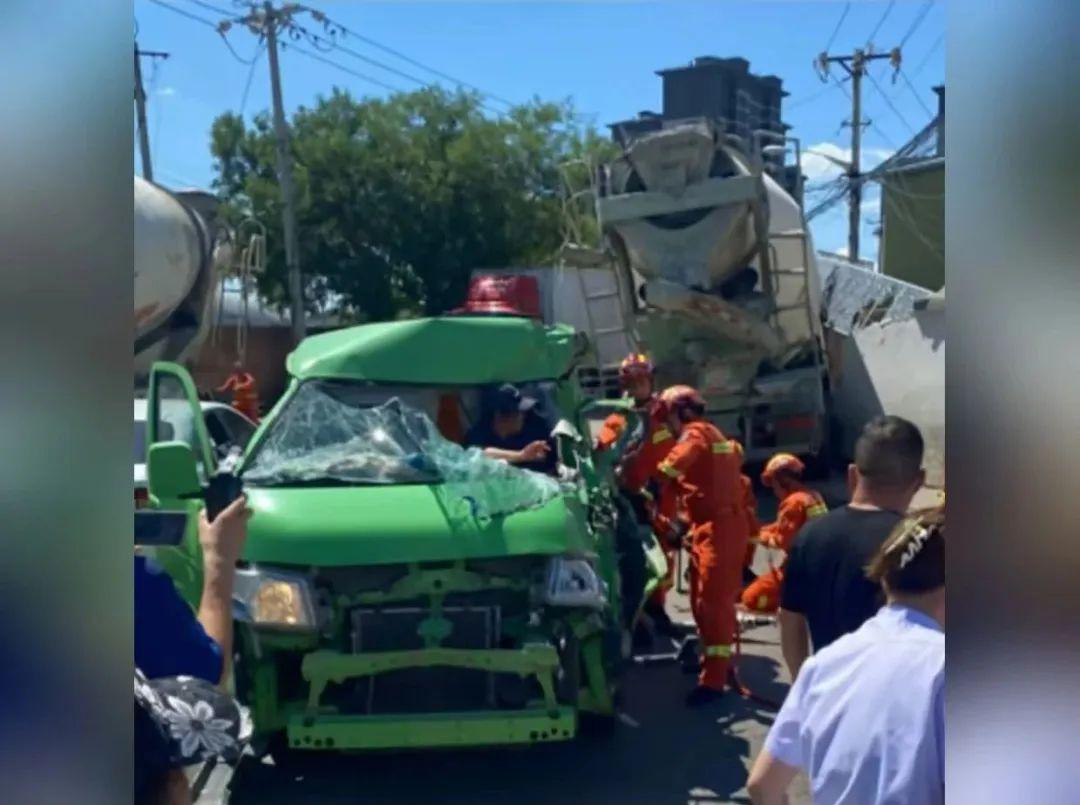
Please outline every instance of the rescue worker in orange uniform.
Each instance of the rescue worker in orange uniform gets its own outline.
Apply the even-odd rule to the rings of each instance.
[[[721,696],[727,685],[736,626],[736,602],[749,532],[741,474],[741,459],[735,441],[727,438],[716,426],[704,419],[705,402],[698,392],[689,386],[675,386],[665,390],[660,397],[671,431],[677,435],[677,442],[658,466],[656,477],[661,481],[661,505],[656,524],[661,533],[683,534],[691,554],[690,583],[691,608],[699,633],[702,657],[698,684],[687,697],[688,706],[701,706]],[[677,502],[675,519],[666,517],[664,499],[673,494]]]
[[[259,402],[254,377],[245,370],[241,362],[237,361],[234,365],[234,370],[222,385],[216,390],[220,393],[232,390],[233,394],[232,407],[246,416],[254,422],[259,422]]]
[[[762,483],[773,491],[780,503],[776,521],[762,527],[757,542],[771,548],[788,552],[798,532],[808,520],[826,514],[827,508],[821,496],[803,483],[804,464],[795,455],[780,453],[771,458],[766,465],[761,477]],[[759,576],[742,592],[741,603],[751,611],[771,614],[777,612],[786,559],[784,564]]]
[[[760,524],[757,517],[757,507],[756,498],[753,491],[753,483],[750,477],[744,473],[740,473],[740,480],[742,491],[742,504],[747,520],[749,535],[751,539],[748,543],[744,557],[743,572],[743,585],[751,583],[755,578],[751,568],[753,562],[755,547],[754,540],[760,532]],[[743,449],[740,443],[734,442],[741,462],[744,458]]]
[[[674,439],[660,410],[654,388],[655,366],[645,353],[631,353],[622,362],[619,369],[620,384],[644,422],[644,431],[635,444],[628,448],[617,471],[620,490],[632,507],[638,526],[651,528],[652,519],[649,513],[649,502],[653,497],[651,477],[660,461],[674,445]],[[668,573],[643,608],[658,633],[674,637],[679,633],[664,609],[666,594],[673,582],[675,550],[663,542],[664,551],[668,561]],[[622,414],[613,414],[604,421],[597,439],[596,450],[610,449],[624,433],[629,423]],[[638,569],[636,560],[633,571],[627,566],[628,575],[633,576],[640,570],[642,586],[644,582],[644,561]],[[636,615],[638,601],[626,602]],[[625,585],[633,590],[637,584]],[[628,621],[633,618],[628,609]]]

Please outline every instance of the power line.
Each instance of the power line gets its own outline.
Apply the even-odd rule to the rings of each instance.
[[[321,12],[309,8],[308,10],[317,21],[325,21],[349,36],[353,37],[425,71],[458,85],[472,90],[495,101],[499,102],[509,107],[518,105],[513,102],[483,90],[478,87],[435,68],[429,66],[393,48],[387,46],[369,37],[359,34],[334,20],[330,20]]]
[[[187,18],[205,25],[217,30],[217,23],[211,21],[165,2],[162,0],[150,0],[150,2],[167,9]]]
[[[884,91],[871,73],[867,70],[866,74],[875,88],[895,115],[900,119],[913,135],[916,133],[915,128],[911,125]]]
[[[332,60],[306,50],[292,43],[282,43],[283,48],[291,52],[295,52],[316,60],[361,79],[395,92],[404,92],[401,88],[393,86],[371,76],[361,73]]]
[[[248,73],[242,95],[239,109],[239,113],[241,117],[243,116],[246,106],[253,78],[256,65],[265,45],[265,40],[260,36],[254,53],[251,60],[251,66]]]
[[[929,62],[932,57],[940,47],[944,41],[945,34],[941,33],[930,48],[913,72],[911,76],[913,78],[919,75]]]
[[[824,49],[824,52],[828,52],[835,40],[845,19],[850,11],[851,6],[851,2],[847,2],[837,23]]]
[[[204,2],[204,0],[188,0],[188,1],[203,8],[223,15],[227,17],[234,15],[234,11],[220,7],[210,3]]]
[[[901,70],[899,72],[904,82],[928,116],[931,118],[935,117],[935,114],[923,100],[917,91],[912,82],[907,75],[905,71]]]
[[[250,66],[250,62],[239,55],[228,40],[223,30],[221,29],[220,24],[172,5],[161,0],[149,0],[154,4],[172,11],[193,21],[198,22],[211,28],[221,37],[221,39],[235,59],[241,63]]]
[[[318,49],[321,42],[330,50],[336,50],[373,65],[425,87],[433,86],[432,82],[403,71],[385,63],[362,54],[335,41],[311,32],[302,26],[293,23],[289,27],[300,33],[314,46]],[[505,112],[489,107],[481,101],[480,106],[495,115],[501,115]],[[394,91],[402,91],[396,87]],[[385,87],[390,85],[381,84]]]
[[[879,31],[893,9],[895,5],[895,0],[890,0],[889,3],[877,24],[867,39],[867,46],[869,47],[872,43],[872,41]]]
[[[903,47],[923,22],[933,4],[933,0],[926,0],[921,8],[912,24],[905,35],[901,39],[899,47]]]

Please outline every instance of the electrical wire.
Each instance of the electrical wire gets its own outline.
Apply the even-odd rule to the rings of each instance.
[[[844,21],[851,9],[851,2],[847,2],[837,23],[825,47],[823,52],[828,53],[838,34]]]
[[[872,41],[879,31],[893,9],[896,3],[895,0],[890,0],[889,3],[877,24],[867,39],[867,47],[872,46]]]
[[[941,33],[926,54],[912,73],[911,76],[913,79],[918,76],[927,65],[932,57],[940,47],[944,41],[945,34]]]
[[[437,86],[426,80],[405,72],[378,60],[368,57],[337,42],[310,31],[302,26],[295,23],[290,23],[289,27],[303,35],[312,45],[326,53],[327,50],[319,46],[321,45],[331,50],[337,50],[372,65],[380,68],[425,87]],[[492,108],[481,101],[479,105],[484,109],[497,116],[504,115],[504,111]]]
[[[190,2],[205,9],[221,14],[227,17],[233,16],[234,12],[204,1],[205,0],[187,0]]]
[[[245,110],[256,66],[263,50],[265,49],[265,40],[261,35],[251,60],[251,65],[246,80],[239,107],[239,114],[242,118]]]
[[[389,54],[431,74],[455,84],[464,87],[509,107],[518,105],[513,102],[486,91],[476,86],[437,69],[429,66],[395,49],[385,45],[371,38],[358,33],[348,28],[339,22],[328,19],[324,13],[305,7],[317,21],[325,21],[347,35]]]
[[[901,77],[922,108],[930,118],[934,118],[936,115],[924,101],[907,75],[905,71],[901,70],[899,72]]]
[[[223,31],[219,28],[219,24],[198,15],[194,14],[165,2],[162,0],[149,0],[154,4],[174,12],[189,19],[205,25],[211,28],[219,35],[226,46],[235,59],[241,63],[250,66],[250,62],[239,55],[228,40]]]
[[[898,47],[902,48],[916,31],[925,19],[933,5],[933,0],[926,0],[921,8],[912,24],[909,28],[907,32],[902,38]]]
[[[361,73],[332,60],[320,55],[306,50],[292,43],[282,43],[283,49],[298,53],[321,62],[349,74],[394,92],[404,92],[401,88],[393,86],[371,76]]]
[[[916,135],[916,130],[903,115],[889,97],[871,73],[868,70],[865,74],[870,80],[872,84],[892,111],[904,124],[908,128],[912,135]]]

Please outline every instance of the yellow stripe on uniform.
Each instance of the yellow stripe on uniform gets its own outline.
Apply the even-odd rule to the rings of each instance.
[[[683,474],[681,472],[671,465],[666,463],[661,463],[658,468],[662,472],[669,477],[676,478],[681,478]]]
[[[669,439],[672,437],[670,431],[665,427],[661,427],[655,431],[652,437],[652,443],[656,444]]]
[[[732,652],[730,644],[706,645],[704,652],[706,657],[730,657]]]
[[[722,442],[715,442],[711,445],[713,454],[730,454],[734,452],[734,447],[730,441],[724,441]]]
[[[815,504],[807,509],[806,513],[808,518],[816,518],[825,515],[828,511],[825,504]]]

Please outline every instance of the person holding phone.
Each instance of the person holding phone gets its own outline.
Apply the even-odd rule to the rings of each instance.
[[[251,513],[246,504],[246,498],[241,495],[211,521],[204,510],[199,513],[198,531],[203,563],[203,587],[197,613],[181,598],[168,575],[154,563],[142,556],[134,556],[134,664],[149,679],[174,676],[192,676],[217,685],[225,676],[233,645],[232,597],[236,563],[240,557],[247,537],[247,522]]]

